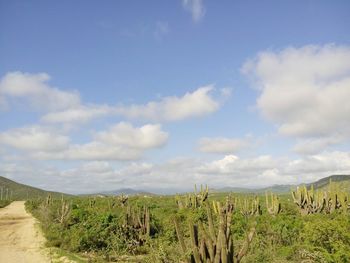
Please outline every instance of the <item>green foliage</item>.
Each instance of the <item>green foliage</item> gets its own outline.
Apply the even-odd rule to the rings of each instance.
[[[319,213],[302,216],[289,195],[268,196],[269,200],[260,204],[259,200],[266,199],[265,193],[259,196],[240,194],[229,194],[209,194],[206,201],[200,206],[184,207],[180,209],[174,200],[174,196],[130,197],[103,197],[99,198],[77,197],[62,198],[53,195],[27,201],[26,208],[41,221],[43,230],[48,241],[48,245],[97,260],[111,262],[184,262],[193,255],[193,247],[192,240],[198,243],[198,251],[204,235],[203,229],[209,233],[211,222],[217,238],[221,223],[220,219],[222,213],[231,209],[229,217],[225,216],[229,230],[230,237],[233,241],[233,251],[238,252],[244,245],[251,228],[255,224],[255,234],[246,250],[241,262],[350,262],[350,221],[349,214],[340,212],[329,214]],[[176,218],[183,237],[184,251],[175,229],[174,218]],[[207,206],[212,212],[212,220],[208,214]],[[193,230],[193,226],[198,226],[197,230]],[[146,222],[149,216],[149,227]]]
[[[301,238],[306,246],[307,250],[311,252],[319,252],[322,257],[329,262],[350,262],[350,217],[347,215],[334,215],[330,216],[320,215],[316,215],[306,219],[303,233],[301,234]]]
[[[0,200],[0,208],[1,208],[5,207],[11,203],[11,201],[9,200]]]

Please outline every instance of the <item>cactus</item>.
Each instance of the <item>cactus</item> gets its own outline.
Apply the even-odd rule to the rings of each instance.
[[[233,210],[233,206],[221,207],[221,203],[216,203],[219,212],[218,216],[219,222],[218,229],[214,228],[212,213],[209,206],[207,206],[208,226],[200,222],[196,225],[189,221],[190,245],[188,249],[186,245],[184,237],[176,218],[174,220],[175,228],[177,235],[183,254],[187,256],[190,251],[190,256],[186,260],[187,263],[195,262],[196,263],[239,263],[245,254],[246,256],[250,244],[253,238],[255,231],[255,227],[252,227],[247,237],[240,250],[236,252],[234,250],[233,240],[230,228]]]
[[[63,200],[63,196],[62,195],[61,206],[58,210],[58,221],[62,226],[66,225],[68,219],[71,212],[71,207],[69,203],[67,201]]]
[[[324,213],[328,214],[332,213],[336,211],[347,212],[350,206],[348,194],[343,192],[330,181],[328,190],[321,192],[319,191],[315,192],[312,185],[309,191],[305,186],[301,187],[297,187],[296,191],[292,191],[292,195],[294,202],[298,206],[301,213],[303,215],[318,213],[324,212]]]
[[[271,196],[271,200],[269,203],[269,197],[267,192],[265,192],[266,202],[266,208],[269,214],[272,215],[277,215],[281,210],[281,204],[277,195],[274,195],[271,191],[270,198]]]
[[[51,194],[49,194],[46,199],[45,206],[46,204],[46,207],[50,206],[52,203],[52,198]]]
[[[131,228],[138,231],[140,237],[143,236],[150,236],[151,234],[151,223],[150,225],[151,217],[150,212],[148,207],[143,207],[142,209],[138,208],[134,208],[130,206],[127,206],[126,209],[125,216],[125,220],[123,226],[126,228]]]
[[[248,216],[250,216],[261,215],[262,213],[259,197],[256,196],[252,199],[244,199],[240,205],[240,210],[241,214],[247,217]]]
[[[127,204],[128,198],[128,196],[123,194],[121,194],[118,198],[119,201],[122,207],[123,207]]]
[[[209,189],[207,185],[206,185],[205,189],[201,184],[200,188],[200,192],[197,193],[197,188],[195,184],[195,194],[197,198],[196,199],[198,203],[199,206],[202,206],[204,204],[208,197],[209,193]]]
[[[179,209],[188,208],[198,208],[203,206],[206,202],[208,198],[209,193],[209,189],[208,186],[204,187],[201,184],[200,190],[201,191],[197,192],[197,188],[195,184],[195,186],[194,193],[190,193],[181,198],[181,196],[177,194],[175,197],[175,201],[178,206]]]
[[[95,206],[96,202],[96,198],[92,199],[89,198],[89,207],[92,208]]]
[[[232,198],[231,194],[229,194],[226,198],[225,204],[224,205],[218,201],[212,201],[212,205],[214,214],[218,215],[220,212],[220,207],[225,207],[223,208],[227,210],[232,209],[234,211],[237,207],[237,203],[238,199],[236,198]]]

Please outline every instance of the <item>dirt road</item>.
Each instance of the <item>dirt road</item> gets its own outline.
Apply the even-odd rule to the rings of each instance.
[[[43,249],[44,243],[44,239],[39,230],[35,224],[35,219],[25,211],[24,202],[20,201],[16,201],[4,208],[0,208],[0,263],[47,263],[51,261]]]

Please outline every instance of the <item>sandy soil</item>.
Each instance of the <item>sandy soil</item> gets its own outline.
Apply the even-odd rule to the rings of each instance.
[[[33,217],[25,211],[24,202],[20,201],[16,201],[4,208],[0,208],[0,262],[13,263],[48,263],[50,260],[43,248],[45,239],[40,232]]]

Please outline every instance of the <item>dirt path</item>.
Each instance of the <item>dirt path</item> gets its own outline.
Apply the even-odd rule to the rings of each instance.
[[[51,261],[42,248],[44,244],[44,239],[39,230],[35,224],[35,219],[25,211],[24,202],[22,201],[16,201],[4,208],[0,208],[0,262],[13,263],[47,263]]]

